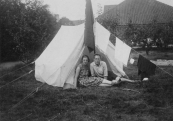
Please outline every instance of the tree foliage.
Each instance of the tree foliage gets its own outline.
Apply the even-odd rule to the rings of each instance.
[[[141,43],[145,43],[143,44],[145,48],[145,45],[148,38],[149,38],[154,41],[149,45],[153,44],[157,46],[158,47],[168,47],[169,44],[173,44],[173,22],[171,21],[168,23],[158,23],[156,18],[152,18],[154,19],[150,22],[152,23],[144,24],[138,24],[132,23],[132,22],[129,18],[129,21],[127,25],[120,25],[121,21],[120,23],[119,17],[120,16],[116,15],[116,19],[109,11],[105,14],[100,15],[97,19],[97,21],[110,31],[112,33],[116,36],[123,40],[128,44],[131,45],[132,42],[136,44]]]
[[[24,2],[20,0],[0,0],[0,6],[1,10],[0,15],[0,25],[1,29],[0,31],[1,35],[0,38],[2,45],[1,49],[2,51],[2,57],[3,61],[22,60],[32,60],[36,59],[52,39],[59,29],[60,25],[57,21],[56,17],[52,14],[49,12],[48,7],[47,5],[43,5],[41,1],[35,0],[25,0]]]
[[[107,12],[107,14],[103,14],[99,16],[98,15],[97,21],[101,24],[111,32],[114,33],[114,32],[116,28],[119,23],[119,21],[118,16],[116,19],[111,13]]]
[[[169,44],[173,43],[173,26],[172,22],[163,24],[157,23],[158,22],[153,20],[151,23],[144,25],[134,25],[130,23],[127,26],[123,34],[125,40],[129,41],[133,41],[135,43],[139,43],[141,42],[146,43],[146,41],[149,37],[152,41],[152,43],[150,44],[156,45],[158,47],[168,47],[168,43]]]

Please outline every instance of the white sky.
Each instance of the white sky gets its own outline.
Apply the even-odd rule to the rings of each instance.
[[[52,13],[59,14],[61,18],[62,17],[66,17],[72,20],[75,20],[84,19],[85,13],[85,0],[43,0],[44,4],[48,4],[49,6],[49,8]],[[99,2],[102,6],[105,5],[113,5],[121,3],[121,2],[125,0],[92,0],[93,10],[96,16],[97,9],[97,5]],[[158,1],[162,2],[171,6],[173,6],[173,0],[158,0]]]

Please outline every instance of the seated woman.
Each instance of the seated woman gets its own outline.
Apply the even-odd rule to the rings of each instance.
[[[89,62],[90,61],[88,56],[86,55],[85,54],[82,58],[82,63],[78,65],[77,70],[76,68],[75,80],[77,83],[78,81],[80,85],[85,86],[111,86],[118,83],[120,79],[121,78],[117,77],[116,80],[111,81],[98,77],[89,77],[90,73]]]

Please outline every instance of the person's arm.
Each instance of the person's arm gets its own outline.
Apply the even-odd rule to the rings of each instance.
[[[94,69],[91,63],[90,66],[90,70],[91,76],[95,77],[93,76],[95,76]]]
[[[79,76],[80,69],[79,65],[76,70],[75,77],[75,82],[77,85],[77,81],[79,80],[77,80]]]
[[[104,79],[107,79],[108,75],[108,73],[107,64],[105,62],[104,67]]]

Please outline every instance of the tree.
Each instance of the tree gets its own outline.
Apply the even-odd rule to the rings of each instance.
[[[115,19],[114,15],[111,15],[113,14],[108,11],[107,14],[100,15],[97,19],[97,21],[110,31],[111,33],[115,33],[114,32],[116,28],[119,23],[119,18],[118,20],[119,17],[117,13],[116,17]]]
[[[68,25],[73,26],[74,25],[72,21],[65,17],[64,17],[60,19],[59,22],[61,25]]]
[[[102,14],[103,14],[103,6],[99,3],[97,3],[97,12],[98,16]]]
[[[0,22],[1,30],[1,35],[2,37],[1,42],[3,46],[2,47],[2,53],[3,61],[22,60],[31,61],[38,57],[55,35],[59,29],[60,27],[56,19],[56,16],[52,15],[47,8],[48,7],[47,5],[43,5],[41,1],[35,0],[27,0],[23,2],[20,0],[0,0],[0,7],[7,12],[0,13],[1,19],[1,24]]]

